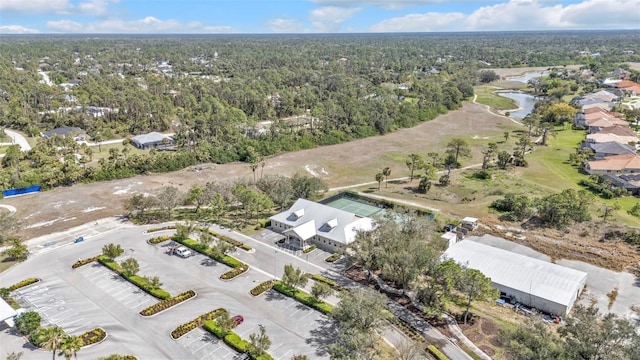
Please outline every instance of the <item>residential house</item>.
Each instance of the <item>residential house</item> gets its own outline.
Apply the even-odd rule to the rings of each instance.
[[[636,150],[633,146],[611,141],[613,142],[595,143],[587,143],[585,147],[593,151],[596,160],[603,159],[609,156],[627,154],[636,154]]]
[[[608,175],[604,175],[604,178],[610,181],[613,186],[625,188],[627,190],[633,195],[637,196],[640,195],[640,173],[636,173],[632,174]]]
[[[375,226],[375,222],[370,218],[359,216],[353,213],[304,199],[298,199],[289,209],[271,217],[271,229],[285,235],[285,243],[297,249],[304,249],[313,244],[322,249],[331,252],[343,250],[350,244],[354,242],[358,231],[371,231]]]
[[[638,143],[638,138],[637,134],[629,135],[620,135],[613,133],[607,132],[608,128],[596,133],[586,135],[586,143],[600,143],[611,142],[611,141],[634,146]]]
[[[629,80],[631,76],[630,72],[626,70],[621,68],[618,68],[608,73],[609,76],[622,80]]]
[[[149,149],[153,148],[158,149],[163,149],[175,145],[175,141],[170,137],[160,133],[156,132],[150,132],[152,133],[137,135],[132,140],[133,145],[140,149]]]
[[[73,137],[77,141],[82,141],[86,138],[86,133],[81,128],[77,127],[60,127],[62,128],[57,128],[41,133],[41,136],[45,138],[51,138],[55,136],[64,137],[62,138],[69,137]]]
[[[621,155],[617,155],[606,157],[601,160],[588,161],[585,165],[585,171],[591,175],[596,174],[606,175],[607,174],[631,174],[640,173],[640,156],[633,154],[623,154]]]

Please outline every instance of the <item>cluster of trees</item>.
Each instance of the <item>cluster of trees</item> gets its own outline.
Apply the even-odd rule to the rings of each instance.
[[[73,357],[77,357],[77,354],[84,344],[81,338],[77,336],[71,336],[65,333],[63,329],[59,327],[41,327],[41,316],[36,312],[30,311],[19,314],[15,319],[15,325],[17,330],[25,336],[27,336],[32,344],[38,347],[52,351],[53,360],[57,354],[65,357],[65,359],[69,360]],[[13,354],[17,360],[21,357],[21,353]]]
[[[416,291],[418,300],[422,302],[428,311],[440,312],[446,300],[460,301],[466,308],[464,320],[467,321],[472,301],[495,298],[499,295],[490,280],[477,270],[466,268],[450,260],[441,260],[441,254],[447,245],[439,238],[432,239],[433,223],[409,213],[405,214],[388,212],[384,217],[376,220],[378,226],[372,231],[358,233],[354,242],[347,253],[351,261],[362,266],[370,280],[373,272],[380,272],[382,278],[391,282],[404,293],[410,290]]]
[[[495,200],[489,207],[504,213],[503,218],[510,221],[522,221],[528,219],[539,221],[542,225],[564,228],[572,224],[590,220],[589,208],[593,201],[592,195],[585,191],[576,191],[572,189],[566,189],[561,192],[534,199],[525,195],[507,194],[501,199]]]
[[[219,220],[222,215],[231,210],[239,210],[243,215],[243,221],[259,217],[266,211],[270,211],[275,205],[278,209],[283,209],[299,198],[313,199],[317,197],[320,192],[326,190],[326,186],[322,180],[314,177],[299,174],[295,174],[291,177],[280,175],[268,175],[253,183],[240,178],[232,183],[225,183],[209,182],[203,185],[193,185],[186,193],[173,186],[166,186],[160,189],[154,194],[136,194],[126,201],[126,208],[132,217],[146,221],[158,218],[170,220],[176,208],[186,205],[193,207],[193,213],[200,213]]]
[[[558,331],[558,335],[554,334],[547,325],[539,321],[532,320],[523,326],[501,331],[502,342],[506,345],[507,352],[513,359],[532,360],[563,359],[569,360],[604,359],[634,360],[640,358],[640,336],[636,332],[635,327],[627,320],[610,313],[600,316],[596,307],[585,307],[578,304],[573,310],[571,317],[566,319],[566,323]]]
[[[9,260],[20,261],[20,262],[26,260],[29,254],[27,246],[23,243],[21,238],[15,235],[15,231],[19,229],[19,221],[9,212],[2,212],[0,215],[0,247],[8,247],[3,253]]]

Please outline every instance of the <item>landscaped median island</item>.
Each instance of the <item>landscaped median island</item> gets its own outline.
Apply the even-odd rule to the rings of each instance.
[[[179,304],[183,302],[196,296],[196,292],[193,290],[189,290],[174,297],[169,298],[161,301],[151,306],[140,311],[140,315],[145,316],[150,316],[154,315],[171,307]]]
[[[188,239],[183,239],[174,235],[173,240],[191,249],[209,257],[214,260],[233,268],[232,270],[224,273],[219,277],[223,280],[228,280],[232,279],[248,270],[249,266],[246,264],[228,255],[214,252],[212,248],[208,247],[193,239],[187,238]]]
[[[102,341],[107,337],[107,333],[101,328],[95,328],[80,335],[79,337],[82,341],[83,345],[83,347],[91,345],[98,343]]]
[[[163,227],[157,228],[150,228],[146,230],[147,233],[151,233],[160,231],[169,230],[175,230],[177,226],[173,225],[168,225]]]
[[[126,274],[121,265],[114,260],[105,255],[100,255],[98,258],[98,262],[115,272],[142,290],[155,297],[159,299],[164,300],[168,299],[172,296],[168,292],[158,287],[152,286],[147,278],[136,275],[130,275]]]
[[[336,291],[342,291],[346,289],[342,286],[337,284],[335,281],[324,276],[319,274],[315,274],[311,275],[311,277],[314,281],[323,283],[327,285],[332,289]]]
[[[213,320],[208,320],[204,322],[204,329],[208,331],[217,337],[223,340],[225,344],[231,347],[235,350],[241,353],[245,353],[249,355],[251,359],[258,360],[273,360],[273,357],[266,353],[256,356],[250,351],[250,343],[242,338],[234,332],[230,330],[226,331]]]
[[[7,288],[0,288],[0,297],[4,300],[14,309],[19,309],[20,305],[10,296],[10,292],[14,291],[19,289],[36,283],[42,281],[38,278],[28,278],[10,286]]]
[[[179,325],[178,327],[171,332],[171,336],[174,340],[179,338],[196,328],[204,325],[205,321],[214,320],[223,313],[228,313],[227,309],[221,308],[217,309],[201,315],[187,323]]]
[[[341,255],[337,253],[334,253],[325,259],[325,263],[326,262],[332,263],[340,259]]]
[[[150,238],[148,241],[148,243],[154,245],[171,240],[172,238],[172,236],[168,235],[161,235],[163,236],[158,236]]]
[[[220,240],[230,244],[243,250],[248,251],[252,250],[252,247],[242,242],[220,234],[210,229],[206,228],[198,228],[198,230],[207,232],[216,238]]]
[[[274,282],[273,280],[270,280],[263,282],[250,290],[250,294],[253,296],[258,296],[265,292],[273,287]]]
[[[274,282],[273,289],[300,302],[317,310],[327,315],[328,315],[334,310],[334,306],[328,303],[321,300],[315,298],[310,294],[304,291],[295,288],[291,288],[287,286],[281,281],[278,280]]]
[[[75,263],[72,265],[72,269],[75,269],[81,266],[97,261],[99,256],[95,256],[93,257],[92,257],[84,259],[80,259]]]

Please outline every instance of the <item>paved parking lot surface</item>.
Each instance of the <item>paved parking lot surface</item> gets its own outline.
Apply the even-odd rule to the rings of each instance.
[[[181,338],[176,341],[192,353],[195,359],[209,359],[213,360],[220,359],[233,359],[238,354],[224,343],[224,342],[201,328],[198,328],[181,337]]]

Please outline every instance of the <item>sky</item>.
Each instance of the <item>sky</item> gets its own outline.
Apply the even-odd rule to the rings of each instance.
[[[203,34],[234,33],[344,33],[478,31],[640,29],[640,0],[0,0],[0,34],[21,34],[38,33],[71,34],[86,33],[163,34],[194,33]]]

